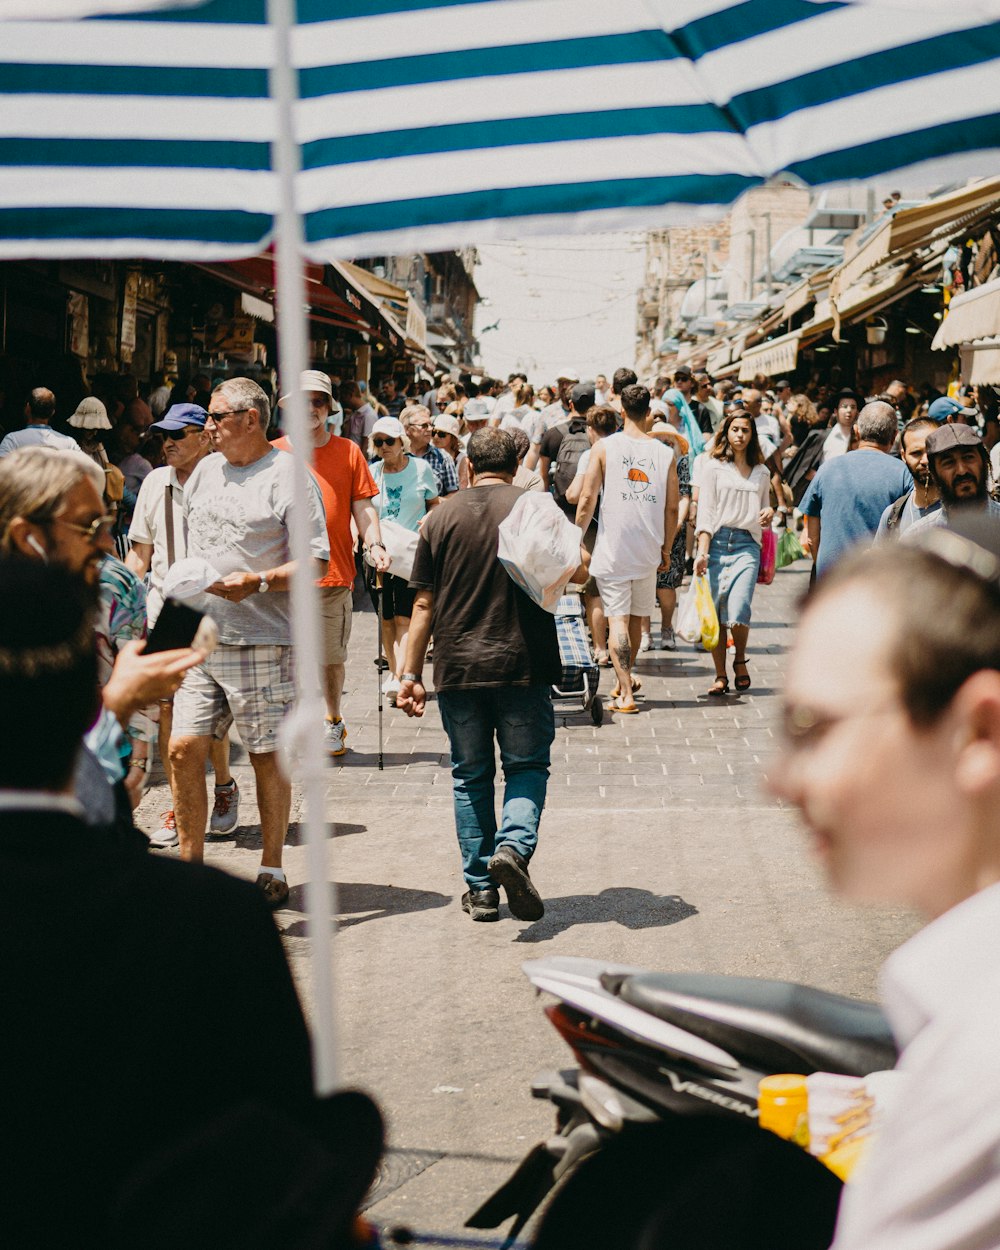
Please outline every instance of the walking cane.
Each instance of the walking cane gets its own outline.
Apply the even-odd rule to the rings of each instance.
[[[382,576],[381,572],[376,571],[375,576],[377,611],[378,655],[377,669],[378,691],[378,771],[384,771],[383,742],[383,694],[382,679],[383,637],[382,629],[383,617],[383,605]]]

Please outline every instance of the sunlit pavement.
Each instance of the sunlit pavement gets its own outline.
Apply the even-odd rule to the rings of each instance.
[[[913,930],[905,914],[849,910],[829,902],[793,815],[765,792],[760,781],[778,763],[776,729],[782,671],[808,569],[803,561],[757,591],[749,651],[752,689],[742,697],[706,700],[712,674],[710,657],[686,643],[676,652],[648,652],[637,665],[644,683],[639,716],[607,718],[598,729],[585,714],[559,715],[549,795],[532,875],[546,901],[546,916],[535,924],[518,923],[502,906],[499,924],[473,924],[459,909],[462,882],[452,815],[447,740],[433,701],[421,722],[384,705],[384,770],[377,770],[378,712],[374,614],[356,613],[345,703],[350,752],[331,766],[328,794],[330,880],[337,881],[336,995],[343,1081],[372,1091],[386,1112],[392,1151],[369,1213],[375,1220],[452,1234],[535,1140],[551,1132],[551,1110],[528,1094],[533,1072],[572,1063],[520,970],[522,960],[546,954],[580,954],[665,970],[696,970],[804,981],[840,993],[872,997],[878,963]],[[305,850],[293,826],[286,865],[292,888],[290,906],[276,915],[308,1013],[311,1007],[309,949],[304,916]],[[260,856],[252,771],[238,746],[233,763],[244,798],[236,838],[209,846],[208,862],[251,878]],[[143,799],[138,818],[148,830],[169,802],[161,784]],[[221,1045],[253,1045],[253,1038],[229,1039]],[[602,670],[603,692],[614,679]]]

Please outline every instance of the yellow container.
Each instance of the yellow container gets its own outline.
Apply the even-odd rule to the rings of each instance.
[[[805,1076],[796,1074],[777,1074],[761,1079],[758,1088],[758,1113],[760,1126],[807,1149],[809,1142],[808,1111],[808,1090]]]

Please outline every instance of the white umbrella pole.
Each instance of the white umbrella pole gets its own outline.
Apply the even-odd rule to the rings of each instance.
[[[310,939],[314,1003],[313,1027],[314,1079],[317,1092],[324,1095],[338,1085],[338,1051],[335,1026],[332,957],[334,886],[327,882],[326,758],[322,740],[321,636],[318,595],[313,575],[308,519],[305,505],[297,503],[291,514],[291,554],[298,564],[291,591],[293,644],[295,648],[299,706],[297,712],[299,732],[293,734],[304,791],[308,876],[306,884],[307,930]],[[291,54],[291,38],[295,20],[295,0],[268,0],[267,11],[274,39],[274,57],[270,73],[270,92],[277,109],[277,133],[272,142],[272,165],[278,176],[280,201],[276,221],[277,312],[280,378],[289,397],[283,409],[294,452],[296,501],[304,501],[310,488],[308,469],[311,447],[304,393],[298,387],[299,374],[307,367],[307,347],[302,220],[296,204],[295,189],[300,167],[300,153],[294,130],[294,105],[299,91]]]

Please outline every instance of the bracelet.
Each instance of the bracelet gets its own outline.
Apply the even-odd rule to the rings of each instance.
[[[376,547],[380,548],[384,551],[388,551],[384,544],[380,541],[376,541],[376,542],[369,544],[369,549]]]
[[[401,682],[408,682],[417,683],[422,682],[422,675],[418,673],[408,672],[402,673],[400,678]]]
[[[135,768],[141,769],[144,774],[149,773],[148,759],[138,759],[134,758],[129,761],[128,769]]]

